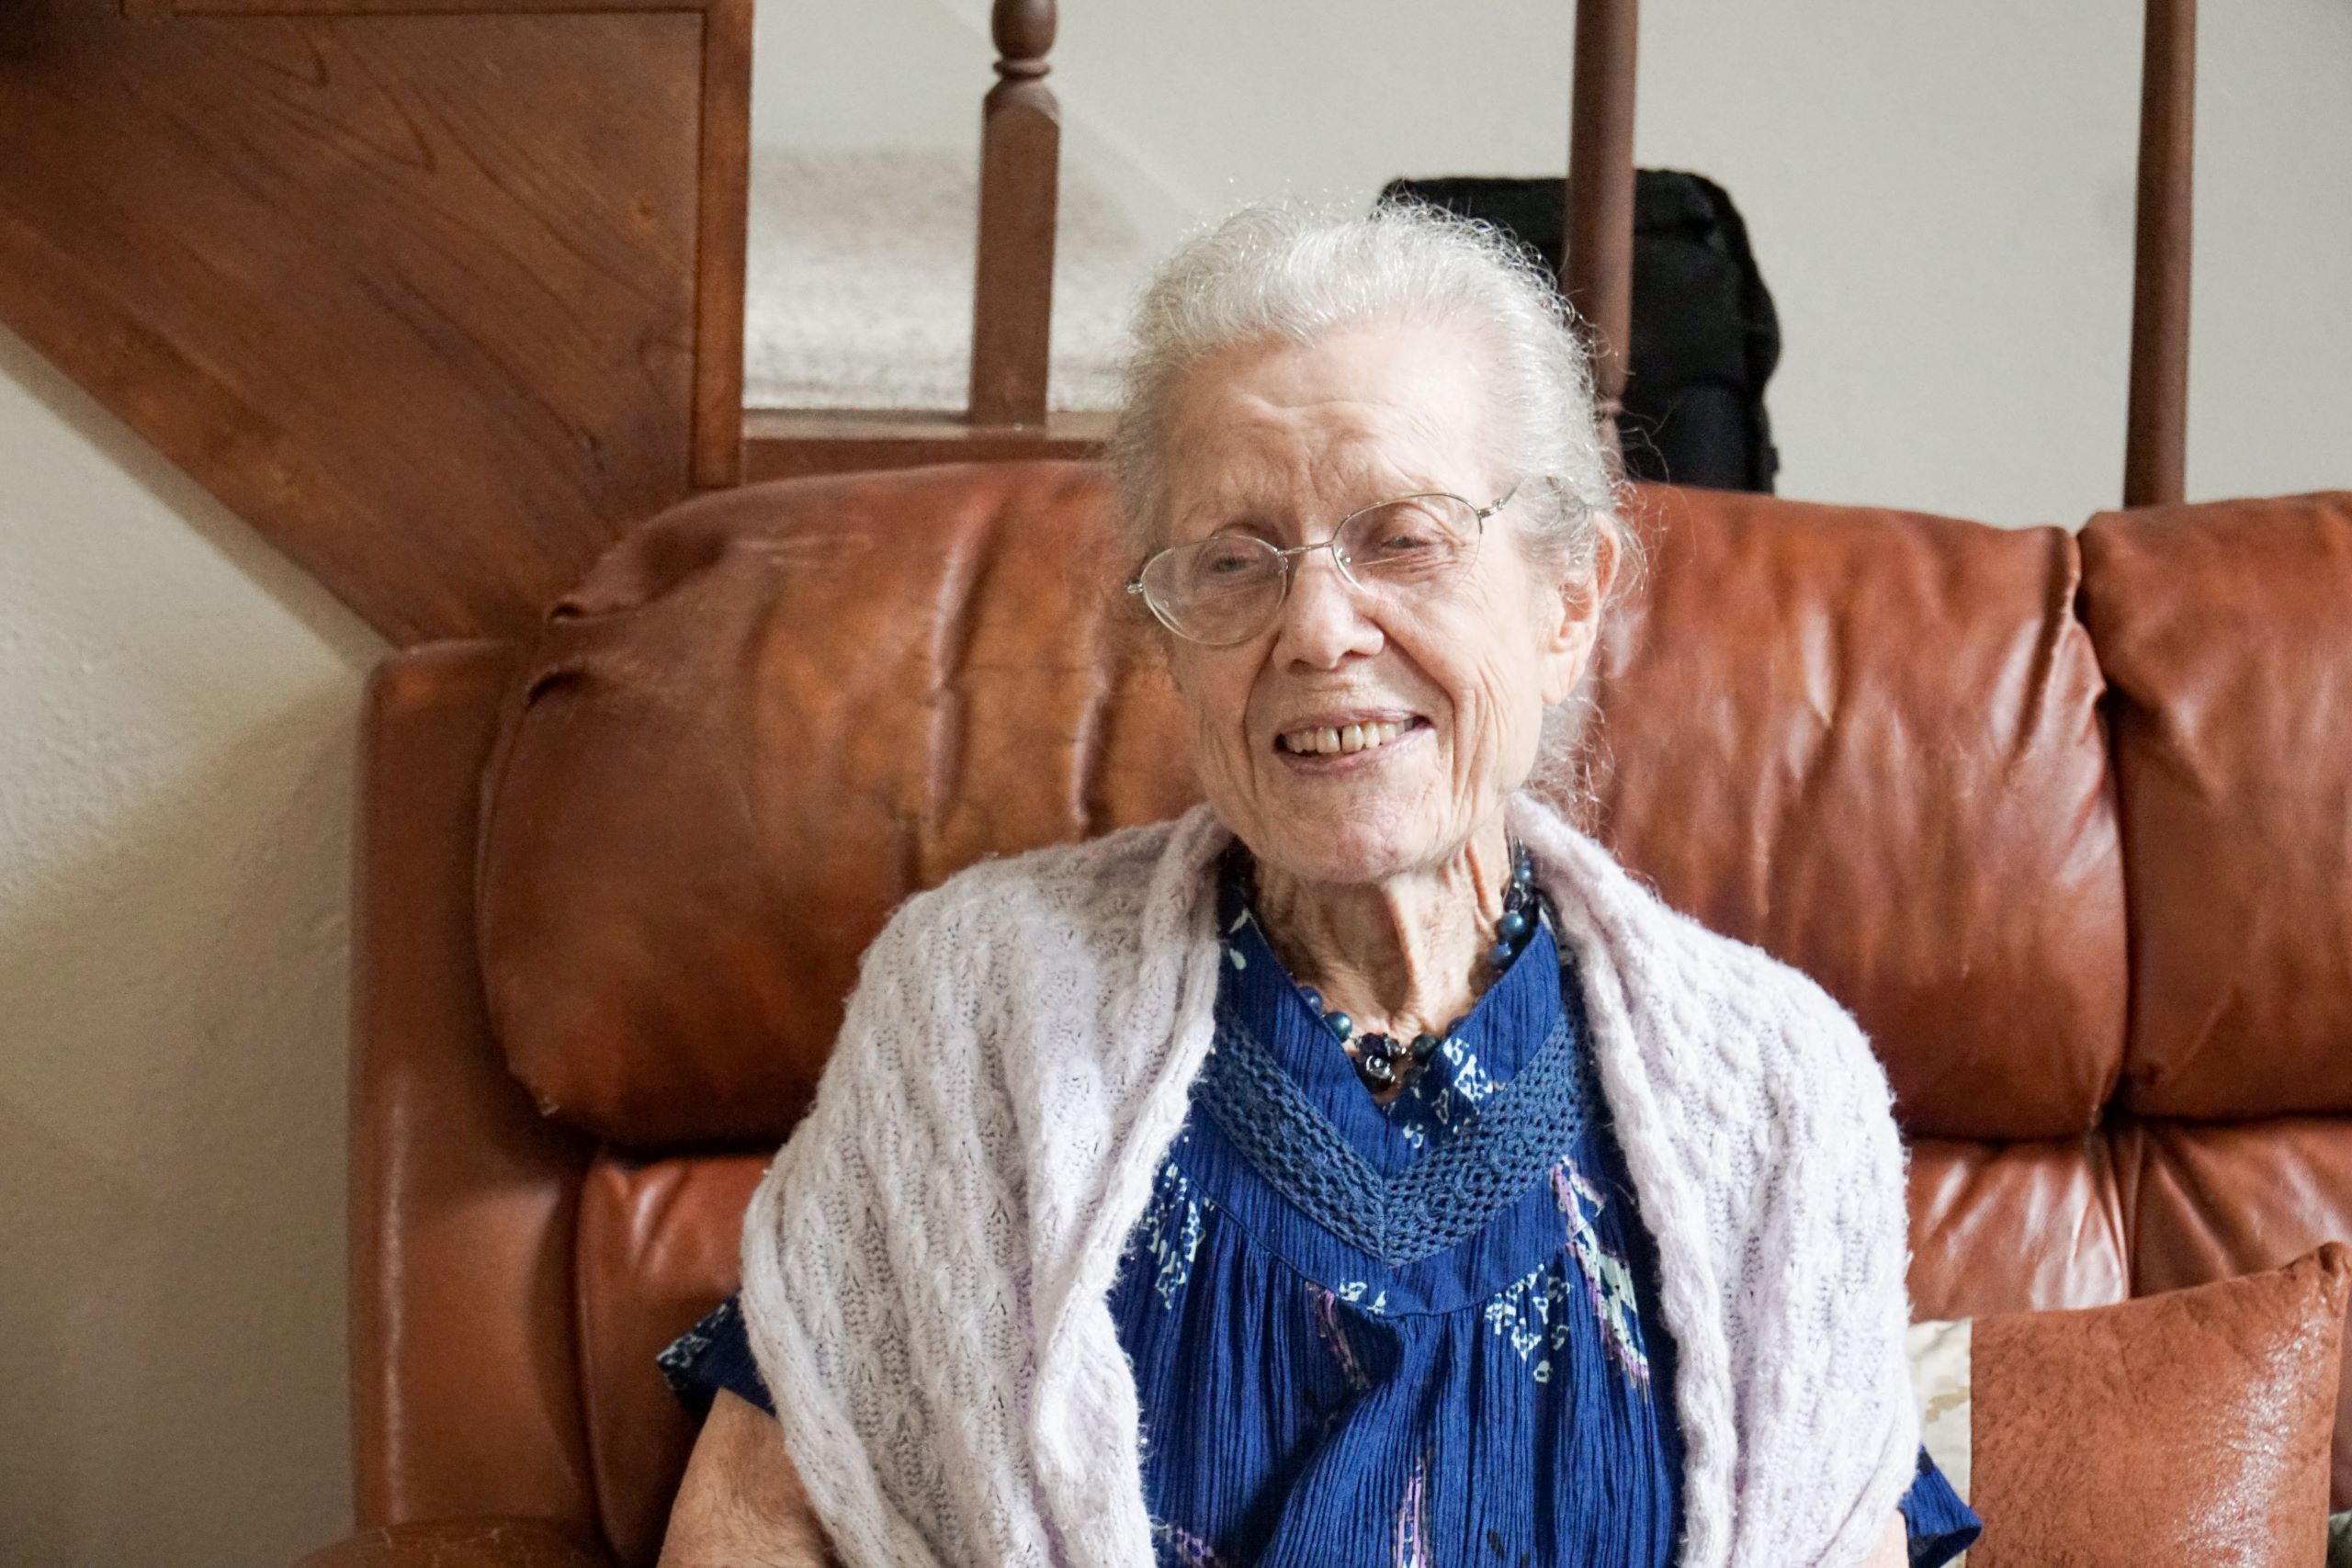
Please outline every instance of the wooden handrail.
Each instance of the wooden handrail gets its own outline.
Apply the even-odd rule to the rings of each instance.
[[[1561,276],[1563,294],[1586,322],[1590,335],[1597,408],[1606,435],[1614,447],[1626,379],[1632,292],[1634,180],[1634,132],[1638,0],[1578,0],[1575,37],[1567,208]]]
[[[702,0],[703,51],[696,224],[695,363],[690,464],[692,481],[699,488],[728,487],[741,481],[743,399],[750,188],[750,154],[753,0]]]
[[[2196,0],[2145,0],[2132,320],[2123,501],[2127,507],[2178,502],[2185,497],[2185,480],[2192,231],[2192,176]]]
[[[969,418],[975,424],[1018,425],[1043,423],[1047,408],[1051,306],[1057,204],[1059,124],[1057,98],[1043,81],[1057,27],[1055,0],[995,0],[991,23],[1000,80],[984,100]]]

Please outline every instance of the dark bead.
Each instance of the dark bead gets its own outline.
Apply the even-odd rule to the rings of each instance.
[[[1324,1014],[1325,1021],[1337,1034],[1340,1040],[1346,1041],[1352,1035],[1354,1027],[1351,1018],[1342,1011],[1333,1011]]]
[[[1522,858],[1515,865],[1512,875],[1512,880],[1515,885],[1523,887],[1532,884],[1533,876],[1532,860]]]
[[[1410,1046],[1410,1054],[1415,1064],[1425,1063],[1433,1055],[1441,1043],[1437,1035],[1424,1032],[1416,1036]]]
[[[1515,954],[1515,949],[1509,944],[1499,942],[1487,952],[1487,959],[1489,964],[1498,969],[1507,968]]]
[[[1497,932],[1498,938],[1506,942],[1515,942],[1528,933],[1532,928],[1528,917],[1515,908],[1503,914],[1498,922]]]
[[[1314,987],[1303,986],[1299,987],[1299,994],[1308,1006],[1319,1012],[1322,1009],[1323,999],[1318,990]]]
[[[1362,1059],[1357,1065],[1360,1077],[1372,1087],[1385,1087],[1396,1080],[1396,1069],[1390,1058],[1384,1055]]]

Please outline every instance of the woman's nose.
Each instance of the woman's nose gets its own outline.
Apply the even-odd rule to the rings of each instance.
[[[1364,597],[1340,569],[1333,549],[1317,549],[1292,558],[1290,582],[1278,624],[1276,656],[1317,668],[1332,668],[1350,655],[1375,653],[1381,645],[1381,630],[1367,615]]]

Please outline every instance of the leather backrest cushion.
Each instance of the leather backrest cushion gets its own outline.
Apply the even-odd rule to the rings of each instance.
[[[1152,629],[1117,592],[1105,486],[1088,466],[1008,464],[749,487],[692,502],[630,535],[552,615],[517,686],[486,784],[480,925],[485,987],[509,1064],[548,1112],[638,1148],[780,1140],[808,1101],[864,949],[897,901],[977,860],[1174,814],[1196,797]],[[2066,535],[1708,492],[1657,491],[1634,509],[1654,557],[1645,588],[1616,619],[1600,702],[1603,835],[1677,905],[1814,973],[1873,1033],[1913,1133],[1956,1137],[2061,1137],[2090,1127],[2121,1062],[2123,969],[2121,877],[2087,640],[2070,615],[2077,558]]]
[[[1961,1138],[2050,1138],[2092,1127],[2121,1066],[2126,957],[2120,861],[2091,645],[2071,610],[2079,575],[2074,540],[2060,529],[2006,530],[1936,517],[1719,492],[1657,491],[1643,510],[1652,559],[1647,593],[1617,624],[1601,705],[1606,720],[1600,795],[1605,837],[1679,908],[1801,966],[1854,1011],[1887,1066],[1903,1126],[1913,1134]]]
[[[2098,516],[2086,527],[2084,614],[2114,690],[2113,724],[2134,944],[2125,1100],[2143,1113],[2217,1119],[2352,1110],[2352,492],[2183,506]]]
[[[485,987],[508,1062],[548,1113],[638,1147],[778,1141],[805,1107],[837,1028],[858,958],[896,903],[977,860],[1173,815],[1195,798],[1158,658],[1115,588],[1124,570],[1108,558],[1106,488],[1091,467],[1005,464],[743,488],[695,500],[633,533],[557,606],[529,658],[486,781],[480,927]]]
[[[2152,1568],[2202,1568],[2214,1562],[2320,1565],[2328,1508],[2328,1452],[2352,1256],[2335,1244],[2282,1269],[2086,1311],[1981,1317],[1973,1327],[1972,1504],[1985,1524],[1968,1557],[1973,1568],[2122,1562]]]

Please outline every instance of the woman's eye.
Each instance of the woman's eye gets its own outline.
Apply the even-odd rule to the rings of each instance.
[[[1196,578],[1207,580],[1229,580],[1252,573],[1261,569],[1263,552],[1244,542],[1236,541],[1229,543],[1219,543],[1199,553],[1194,569]]]
[[[1374,542],[1372,547],[1381,555],[1409,555],[1423,551],[1439,542],[1443,531],[1436,519],[1419,506],[1408,502],[1385,507],[1365,518],[1367,536]]]
[[[1376,554],[1385,557],[1410,556],[1427,551],[1439,541],[1434,530],[1420,526],[1415,520],[1391,518],[1373,536],[1375,541],[1372,547]]]

